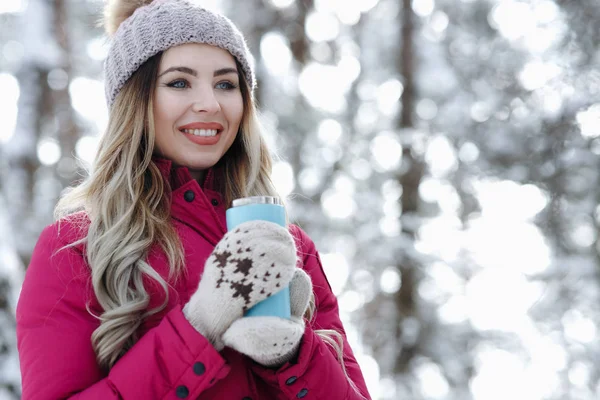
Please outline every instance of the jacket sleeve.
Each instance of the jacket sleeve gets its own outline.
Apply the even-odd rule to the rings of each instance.
[[[22,396],[23,400],[38,399],[176,399],[178,393],[187,392],[193,399],[227,375],[230,368],[214,347],[188,323],[179,307],[172,309],[157,326],[151,329],[105,374],[98,367],[91,342],[91,335],[98,325],[98,320],[88,312],[86,305],[90,296],[88,267],[81,251],[73,247],[56,251],[65,245],[59,236],[63,233],[54,224],[43,231],[34,250],[21,292],[17,308],[17,335],[22,381]]]
[[[287,363],[277,370],[267,369],[255,363],[252,367],[254,373],[267,383],[278,399],[294,399],[308,396],[307,398],[335,400],[361,400],[370,398],[362,373],[350,347],[340,318],[337,300],[331,289],[323,270],[319,255],[311,239],[299,228],[292,226],[291,231],[295,238],[304,269],[311,276],[317,307],[313,320],[307,324],[296,361]],[[315,331],[321,329],[334,329],[343,336],[343,359],[348,377],[345,375],[334,349],[323,341]]]

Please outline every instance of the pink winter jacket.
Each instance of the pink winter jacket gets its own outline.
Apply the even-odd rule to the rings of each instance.
[[[22,399],[171,399],[278,400],[297,398],[339,400],[363,398],[350,385],[332,349],[314,332],[318,329],[334,329],[344,334],[344,361],[350,378],[364,397],[370,399],[362,374],[346,338],[338,313],[338,305],[323,271],[319,256],[312,241],[299,227],[291,226],[290,231],[295,238],[301,266],[312,278],[317,307],[315,318],[306,327],[297,360],[276,370],[267,369],[228,347],[218,353],[206,339],[193,328],[183,315],[182,308],[196,289],[206,260],[216,244],[226,232],[225,211],[221,196],[216,190],[211,171],[202,187],[192,178],[186,168],[171,168],[171,162],[161,159],[154,159],[172,188],[172,221],[180,236],[185,252],[186,275],[176,280],[168,280],[168,265],[165,255],[157,248],[149,253],[148,261],[170,285],[168,303],[164,311],[149,318],[140,329],[140,339],[107,373],[98,368],[90,339],[99,322],[86,308],[98,316],[101,311],[91,287],[89,270],[82,245],[56,251],[86,234],[81,225],[65,219],[44,229],[34,250],[22,289],[17,309],[17,332],[22,382]],[[162,289],[151,281],[147,281],[147,289],[151,295],[151,308],[160,305],[165,298]]]

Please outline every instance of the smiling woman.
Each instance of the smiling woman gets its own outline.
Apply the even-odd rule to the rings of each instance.
[[[278,196],[271,181],[272,160],[261,131],[253,96],[255,80],[250,54],[242,35],[228,19],[184,0],[119,0],[109,2],[105,22],[112,41],[105,65],[105,90],[109,113],[108,126],[101,139],[90,177],[62,197],[56,209],[57,221],[42,232],[28,268],[17,309],[17,332],[24,399],[163,399],[167,398],[222,399],[287,399],[291,398],[364,399],[369,396],[359,367],[346,338],[335,297],[325,275],[314,243],[298,226],[259,221],[247,222],[226,233],[225,211],[236,198],[252,196]],[[245,316],[245,311],[286,287],[290,295],[290,319],[273,316]]]
[[[188,167],[195,180],[202,180],[206,170],[215,165],[230,148],[238,133],[244,109],[238,71],[234,57],[226,50],[205,44],[189,43],[169,49],[163,53],[160,61],[158,82],[154,97],[153,106],[156,140],[156,153],[173,161],[175,165]]]

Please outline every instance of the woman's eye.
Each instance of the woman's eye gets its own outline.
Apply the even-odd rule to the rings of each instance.
[[[238,87],[234,84],[228,81],[225,81],[217,83],[216,87],[217,89],[228,90],[232,90]]]
[[[177,89],[181,89],[186,88],[188,84],[187,81],[180,79],[173,81],[166,85],[169,87],[172,87]]]

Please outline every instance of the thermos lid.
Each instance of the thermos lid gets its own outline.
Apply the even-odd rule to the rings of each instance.
[[[279,197],[269,196],[253,196],[251,197],[247,197],[233,200],[232,207],[237,207],[252,204],[268,204],[283,205],[283,204]]]

